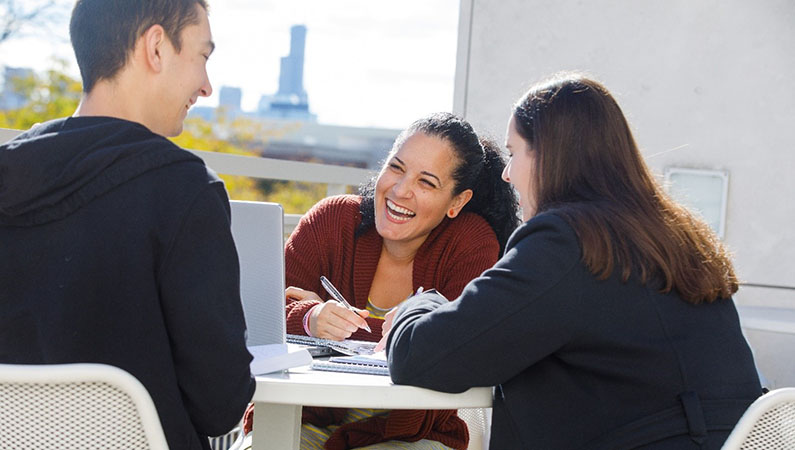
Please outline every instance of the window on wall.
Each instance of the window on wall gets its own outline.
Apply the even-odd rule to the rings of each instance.
[[[724,238],[728,185],[728,172],[724,171],[680,168],[666,168],[665,173],[665,179],[668,192],[671,197],[687,207],[692,211],[700,214],[720,238]]]

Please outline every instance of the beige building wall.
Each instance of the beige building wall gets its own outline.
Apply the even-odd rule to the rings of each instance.
[[[478,130],[486,131],[502,142],[511,105],[533,82],[560,70],[584,70],[603,82],[619,98],[649,165],[659,174],[669,167],[728,171],[729,177],[724,240],[734,253],[738,273],[745,282],[769,287],[743,286],[737,296],[738,304],[795,309],[795,102],[795,2],[788,0],[668,0],[664,1],[626,0],[601,1],[551,0],[461,0],[454,111],[469,118]]]

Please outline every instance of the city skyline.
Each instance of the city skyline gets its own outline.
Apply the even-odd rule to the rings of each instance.
[[[366,127],[404,128],[414,120],[431,112],[452,110],[458,19],[458,0],[409,1],[400,3],[366,0],[346,0],[342,3],[323,0],[295,0],[289,3],[272,0],[227,0],[210,3],[210,20],[217,48],[207,67],[214,90],[212,97],[198,101],[200,106],[217,106],[221,86],[241,88],[243,110],[256,110],[261,96],[278,92],[280,60],[289,53],[290,27],[299,23],[307,27],[303,89],[310,94],[311,109],[321,123]],[[2,43],[0,50],[3,54],[0,64],[15,67],[30,67],[38,71],[55,67],[54,57],[67,61],[69,74],[78,76],[68,38],[68,24],[61,24],[48,33],[48,38],[29,36]]]

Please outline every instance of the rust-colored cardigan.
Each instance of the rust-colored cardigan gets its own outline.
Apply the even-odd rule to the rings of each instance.
[[[361,199],[357,196],[346,195],[326,198],[313,207],[301,220],[285,246],[286,284],[315,292],[323,298],[327,297],[319,281],[320,275],[325,275],[354,306],[365,310],[370,289],[382,248],[382,239],[373,227],[357,238],[354,233],[361,220],[359,209]],[[495,263],[499,256],[499,246],[494,232],[483,218],[473,213],[463,213],[453,219],[446,218],[431,233],[418,251],[414,259],[412,290],[435,288],[449,299],[457,298],[467,283]],[[326,444],[326,449],[340,449],[363,446],[389,440],[417,441],[423,439],[433,439],[453,448],[466,448],[468,441],[467,425],[452,411],[393,410],[388,414],[345,425],[337,429]],[[305,334],[302,322],[305,313],[319,302],[313,301],[292,301],[286,305],[287,332],[293,334]],[[345,410],[304,407],[303,420],[322,426],[338,422]],[[368,323],[373,332],[358,331],[350,338],[371,341],[380,340],[382,320],[367,318]]]

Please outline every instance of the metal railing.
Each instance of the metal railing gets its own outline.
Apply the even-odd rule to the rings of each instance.
[[[21,130],[9,129],[4,128],[0,128],[0,143],[4,143],[11,139],[22,132]]]
[[[342,194],[346,192],[347,186],[357,186],[365,182],[375,174],[371,171],[366,169],[266,158],[192,150],[188,150],[204,160],[206,165],[221,174],[246,176],[253,178],[316,183],[323,183],[327,184],[326,196]],[[285,235],[289,235],[297,224],[302,214],[285,214],[284,221]]]
[[[188,150],[203,159],[208,167],[221,174],[244,176],[253,178],[286,181],[294,181],[327,184],[326,196],[345,193],[347,186],[357,186],[366,181],[374,175],[373,171],[365,169],[331,165],[238,155],[194,150]],[[285,234],[289,234],[297,224],[302,214],[285,214],[284,222],[285,226]],[[23,131],[19,130],[0,128],[0,143],[6,142]]]

